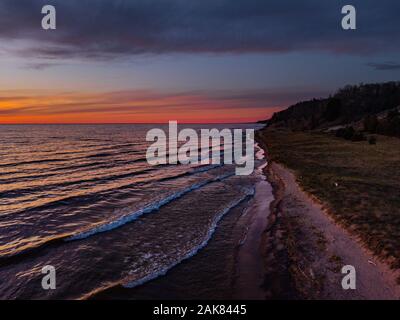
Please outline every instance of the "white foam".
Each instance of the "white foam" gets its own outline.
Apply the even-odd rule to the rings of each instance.
[[[250,196],[253,196],[255,192],[254,188],[246,190],[243,196],[231,204],[216,216],[205,238],[200,245],[196,246],[193,250],[180,259],[174,262],[168,266],[163,268],[157,272],[150,274],[149,275],[137,280],[129,282],[122,286],[128,288],[133,288],[155,279],[166,274],[170,270],[182,262],[192,257],[197,254],[200,250],[206,246],[214,233],[220,220],[232,209],[238,205]]]
[[[135,220],[141,216],[145,214],[150,213],[157,210],[161,207],[182,196],[192,191],[200,188],[210,183],[221,181],[235,174],[233,173],[227,173],[227,174],[211,179],[206,180],[193,185],[185,189],[179,191],[164,198],[160,200],[150,204],[134,212],[127,215],[121,217],[116,220],[103,224],[99,225],[66,238],[65,241],[71,241],[84,239],[96,234],[109,231],[117,228],[130,222]]]

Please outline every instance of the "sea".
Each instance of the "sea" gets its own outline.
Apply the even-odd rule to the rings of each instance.
[[[235,175],[235,165],[163,164],[152,166],[146,160],[146,151],[151,143],[146,141],[146,133],[153,128],[168,128],[162,125],[0,125],[0,299],[234,299],[236,294],[238,251],[244,242],[252,220],[251,207],[257,184],[261,179],[259,170],[248,176]],[[198,130],[202,128],[251,128],[258,129],[263,126],[255,124],[225,125],[181,125]],[[55,272],[56,288],[44,290],[45,266],[51,266]],[[256,169],[265,165],[265,160],[256,144]],[[222,144],[211,148],[221,148],[221,156],[225,151]]]

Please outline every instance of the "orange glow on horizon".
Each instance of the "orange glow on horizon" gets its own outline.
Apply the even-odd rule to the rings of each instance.
[[[175,120],[181,123],[233,123],[254,122],[269,118],[275,112],[282,110],[282,107],[264,107],[251,101],[238,101],[234,99],[221,99],[197,94],[165,94],[146,91],[127,91],[123,92],[97,93],[34,94],[25,92],[0,93],[0,124],[64,124],[127,123],[166,123],[171,120]]]

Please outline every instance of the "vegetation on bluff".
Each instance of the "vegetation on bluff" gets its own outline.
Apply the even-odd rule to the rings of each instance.
[[[319,129],[323,130],[335,127],[352,127],[356,131],[364,130],[369,133],[376,133],[391,136],[395,136],[400,137],[400,115],[398,110],[400,106],[400,82],[390,82],[381,84],[363,84],[344,87],[331,97],[323,99],[315,99],[298,103],[281,112],[275,113],[271,119],[266,124],[277,127],[285,127],[294,130],[314,130]]]
[[[387,83],[351,86],[345,87],[329,98],[301,102],[275,114],[267,123],[267,127],[258,132],[258,137],[267,147],[270,160],[281,163],[295,172],[298,182],[304,190],[321,200],[334,219],[361,238],[364,243],[379,257],[388,262],[395,269],[400,269],[400,189],[400,81]]]

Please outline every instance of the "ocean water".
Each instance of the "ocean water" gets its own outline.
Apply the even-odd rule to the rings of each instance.
[[[14,126],[2,125],[0,132],[0,299],[73,299],[102,297],[107,298],[191,298],[205,297],[228,298],[234,284],[235,251],[245,235],[248,219],[246,209],[254,193],[254,186],[260,178],[255,174],[248,176],[235,176],[235,165],[168,165],[150,166],[145,159],[146,150],[150,143],[145,141],[146,131],[158,125],[22,125]],[[43,290],[41,284],[43,276],[41,270],[46,265],[55,266],[57,290]],[[229,125],[230,128],[254,128],[256,125]],[[256,166],[262,165],[263,160],[256,160]],[[221,129],[227,126],[210,126]],[[203,126],[190,126],[198,129]]]

